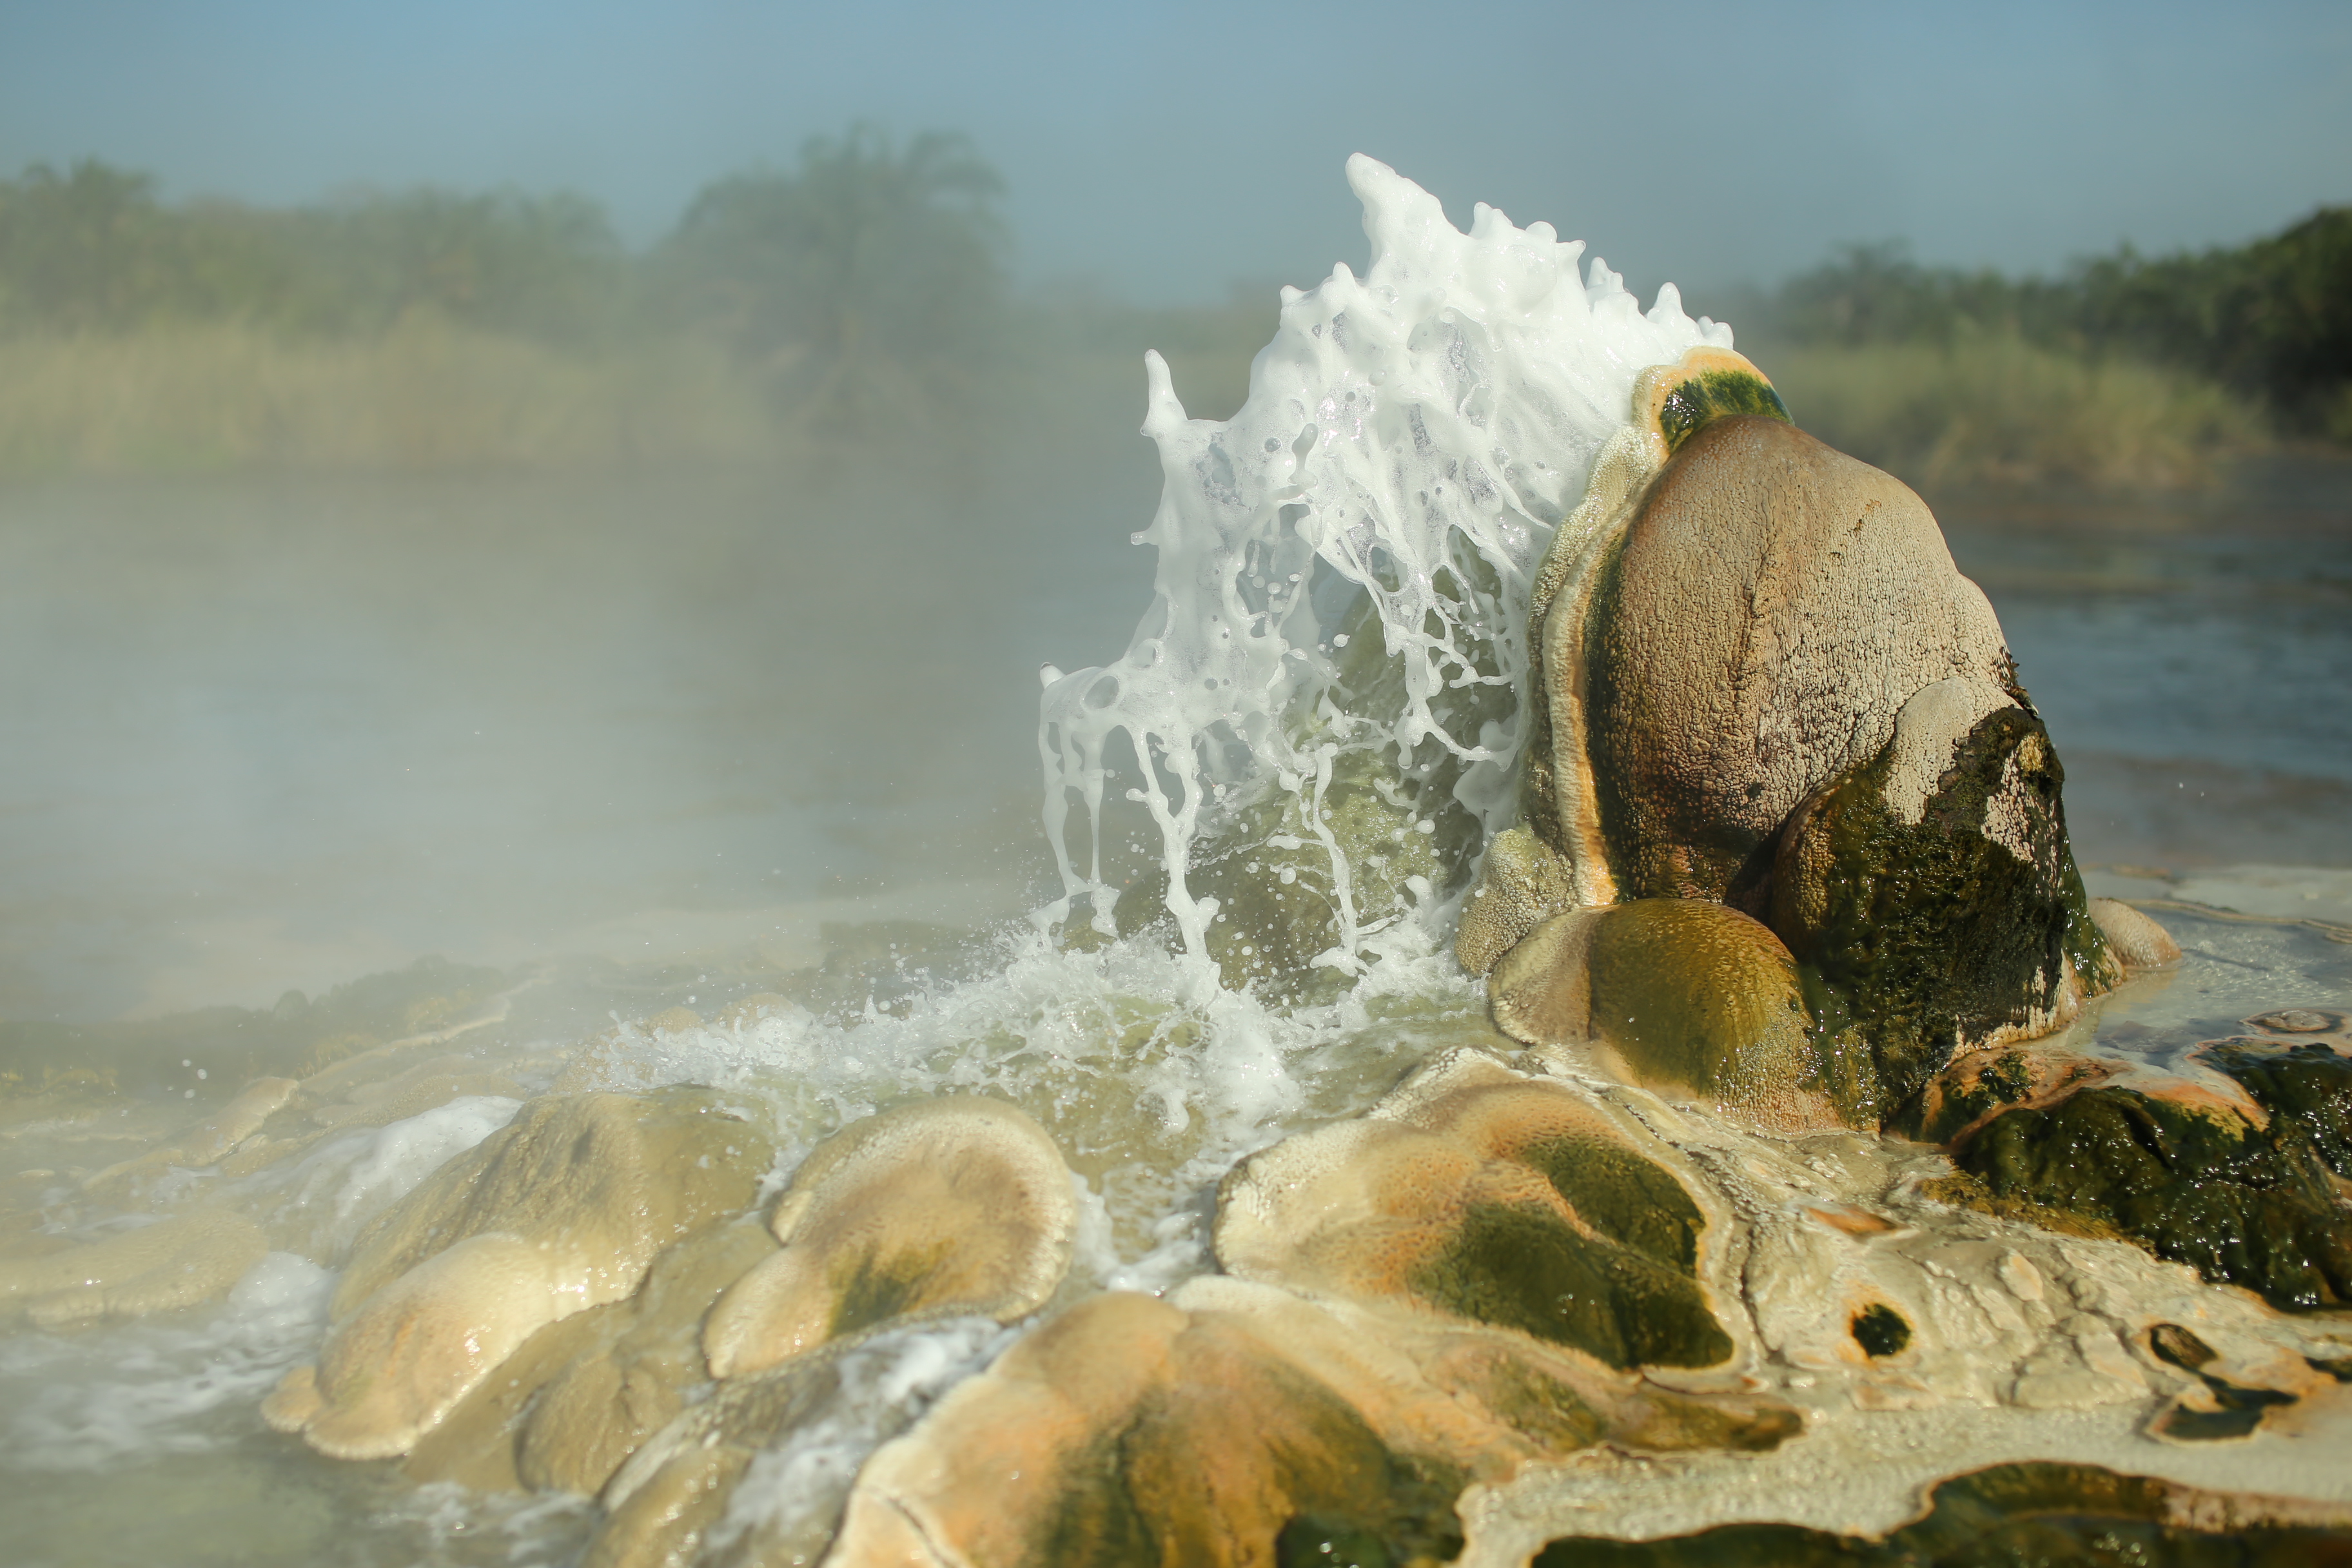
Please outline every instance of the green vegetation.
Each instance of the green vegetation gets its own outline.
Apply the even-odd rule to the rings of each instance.
[[[431,468],[821,459],[868,437],[956,460],[1001,435],[1016,410],[1134,403],[1140,349],[1168,353],[1190,401],[1218,414],[1238,404],[1250,360],[1272,331],[1273,292],[1216,309],[1143,310],[1097,299],[1022,300],[1008,284],[1001,178],[965,138],[934,132],[899,142],[863,127],[808,142],[792,166],[739,172],[702,189],[669,237],[632,254],[592,200],[572,194],[362,193],[282,211],[221,201],[163,202],[151,177],[90,161],[0,179],[0,473],[270,468]],[[2193,485],[2271,435],[2352,442],[2352,209],[2326,209],[2282,234],[2234,249],[2154,259],[2122,251],[2051,280],[1920,268],[1887,247],[1856,248],[1785,285],[1723,303],[1808,429],[1926,488],[1973,484]]]
[[[1964,337],[1948,343],[1908,342],[1806,346],[1760,353],[1805,429],[1927,492],[1968,485],[2018,487],[2052,484],[2091,489],[2181,488],[2209,483],[2221,460],[2267,446],[2270,426],[2259,405],[2197,375],[2123,357],[2098,358],[2003,335]]]
[[[807,466],[852,460],[861,444],[891,442],[896,461],[956,464],[1042,405],[1046,416],[1139,401],[1141,350],[1160,346],[1192,401],[1220,413],[1238,404],[1248,361],[1270,332],[1273,300],[1192,311],[1142,311],[1087,300],[1046,309],[1013,297],[1005,278],[1001,178],[962,137],[929,132],[901,144],[861,127],[807,143],[792,168],[751,170],[710,184],[690,203],[676,231],[640,255],[625,250],[596,205],[575,195],[362,194],[291,211],[160,200],[152,179],[91,162],[0,180],[0,474],[281,468],[457,468],[732,462]]]
[[[2352,208],[2325,208],[2280,234],[2238,247],[2148,259],[2127,248],[2048,279],[1917,266],[1896,246],[1858,247],[1769,292],[1755,291],[1725,302],[1747,352],[1769,372],[1803,426],[1837,446],[1929,489],[1967,483],[2175,486],[2205,482],[2218,460],[2263,446],[2272,434],[2352,444]]]

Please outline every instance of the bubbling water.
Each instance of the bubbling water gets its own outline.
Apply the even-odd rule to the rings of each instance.
[[[1598,257],[1580,278],[1583,241],[1560,241],[1549,223],[1519,228],[1482,203],[1467,235],[1452,227],[1435,196],[1360,153],[1348,163],[1373,258],[1361,279],[1342,265],[1312,291],[1285,288],[1277,333],[1254,362],[1245,405],[1227,422],[1188,419],[1160,356],[1148,354],[1149,411],[1143,430],[1158,445],[1166,482],[1154,522],[1135,538],[1159,549],[1154,597],[1126,653],[1111,665],[1046,676],[1038,741],[1045,775],[1045,821],[1065,890],[1038,918],[1048,928],[1087,908],[1094,930],[1111,935],[1118,892],[1104,870],[1105,794],[1118,780],[1156,825],[1165,906],[1201,984],[1204,938],[1218,904],[1187,889],[1196,846],[1272,800],[1328,858],[1331,943],[1313,962],[1353,975],[1376,953],[1433,943],[1447,928],[1472,857],[1515,816],[1529,582],[1547,544],[1582,496],[1596,453],[1628,420],[1635,376],[1700,344],[1731,347],[1729,327],[1684,314],[1675,287],[1663,284],[1647,313]],[[1360,868],[1327,823],[1323,798],[1352,765],[1420,824],[1451,823],[1444,841],[1467,847],[1444,887],[1427,885],[1392,923],[1359,902]],[[1082,850],[1072,849],[1074,798],[1087,823]]]

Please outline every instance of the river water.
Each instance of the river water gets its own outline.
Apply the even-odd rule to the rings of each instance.
[[[770,910],[885,891],[965,914],[1021,909],[1049,867],[1035,823],[1035,668],[1107,660],[1143,608],[1150,554],[1128,544],[1157,476],[1104,437],[1103,458],[1060,495],[805,487],[768,478],[219,480],[20,485],[0,492],[0,744],[11,759],[0,816],[0,1017],[90,1021],[227,1003],[257,1007],[434,953],[499,965],[583,945],[701,946]],[[2237,863],[2352,867],[2352,474],[2338,465],[2272,463],[2192,503],[1959,499],[1942,509],[1956,560],[1987,589],[2069,769],[2068,809],[2080,860],[2181,872]]]

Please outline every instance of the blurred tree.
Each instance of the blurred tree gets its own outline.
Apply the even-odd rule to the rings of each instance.
[[[294,325],[334,331],[375,331],[413,311],[429,310],[463,324],[546,340],[594,337],[614,326],[627,286],[628,261],[600,206],[569,192],[540,197],[512,191],[470,195],[426,188],[392,195],[364,194],[303,215],[310,289],[286,307]]]
[[[1853,246],[1770,292],[1752,291],[1727,302],[1755,340],[1804,344],[1951,343],[1959,336],[2015,336],[2038,345],[2095,357],[2111,353],[2191,369],[2263,400],[2289,425],[2316,429],[2352,404],[2352,207],[2324,208],[2280,234],[2242,246],[2150,259],[2125,247],[2113,256],[2081,262],[2058,279],[2009,279],[1992,271],[1925,268],[1911,260],[1900,243]]]
[[[371,333],[419,309],[486,330],[544,338],[576,338],[607,331],[624,315],[629,263],[599,207],[579,195],[464,195],[425,189],[392,195],[365,194],[325,206],[269,213],[220,201],[166,208],[156,200],[152,178],[86,160],[63,175],[43,163],[0,185],[0,326],[42,331],[130,331],[163,320],[243,320],[309,333]]]
[[[2123,344],[2147,355],[2192,366],[2244,390],[2266,394],[2289,418],[2305,424],[2352,390],[2352,207],[2324,208],[2276,236],[2242,247],[2148,260],[2129,250],[2084,265],[2074,279],[2082,331],[2097,340]]]
[[[16,181],[0,182],[0,310],[6,320],[69,331],[125,323],[153,314],[165,304],[177,273],[169,217],[156,203],[152,177],[117,169],[93,160],[83,160],[62,174],[47,163],[33,164]]]
[[[772,365],[784,395],[859,416],[910,390],[953,395],[992,345],[1004,301],[1004,229],[994,205],[1005,189],[1001,176],[962,135],[932,131],[899,147],[875,128],[859,125],[839,139],[819,138],[805,143],[794,172],[754,171],[718,181],[698,193],[656,261],[668,309],[727,337],[740,354]]]

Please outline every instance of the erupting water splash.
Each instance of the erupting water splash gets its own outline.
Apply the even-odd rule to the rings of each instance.
[[[1685,315],[1671,283],[1647,313],[1598,257],[1579,279],[1583,246],[1480,205],[1468,235],[1451,226],[1436,197],[1362,154],[1348,163],[1373,258],[1362,279],[1343,265],[1312,291],[1284,289],[1278,332],[1254,363],[1246,405],[1228,422],[1188,419],[1158,353],[1148,355],[1150,435],[1167,477],[1155,521],[1135,538],[1160,550],[1154,599],[1126,654],[1112,665],[1047,677],[1040,729],[1046,829],[1059,860],[1066,894],[1039,915],[1050,926],[1089,902],[1093,929],[1110,935],[1116,892],[1103,868],[1104,791],[1119,778],[1158,826],[1165,904],[1187,952],[1200,954],[1218,901],[1187,887],[1197,845],[1252,811],[1328,859],[1331,942],[1314,963],[1357,973],[1382,929],[1437,940],[1481,845],[1515,817],[1528,584],[1548,541],[1580,500],[1597,450],[1627,420],[1634,377],[1700,343],[1729,348],[1729,327]],[[1366,908],[1360,867],[1330,828],[1325,797],[1351,766],[1450,854],[1442,883],[1419,878],[1407,909]],[[1074,795],[1087,818],[1084,848],[1073,853],[1069,818]]]

